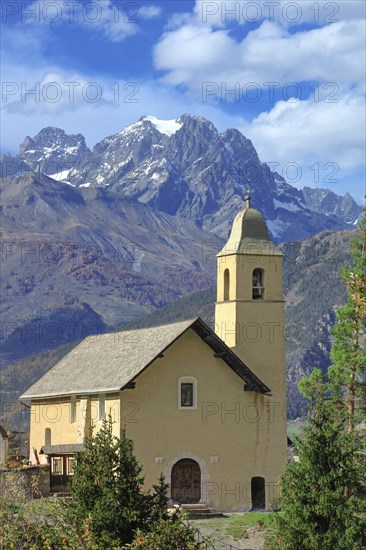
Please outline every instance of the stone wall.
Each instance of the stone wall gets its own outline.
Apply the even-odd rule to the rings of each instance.
[[[40,466],[28,466],[20,468],[8,468],[1,470],[1,492],[3,497],[9,496],[17,494],[20,500],[30,498],[35,498],[50,497],[50,465],[42,465]]]

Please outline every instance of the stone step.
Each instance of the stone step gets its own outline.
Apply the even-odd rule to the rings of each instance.
[[[201,518],[201,519],[217,517],[223,517],[222,513],[213,510],[204,504],[181,504],[180,506],[183,510],[187,512],[187,513],[191,519],[196,519]]]
[[[71,498],[71,492],[54,492],[53,494],[53,498],[57,499],[58,498]]]
[[[198,503],[192,503],[188,502],[186,503],[180,504],[181,508],[188,508],[191,510],[205,510],[207,509],[207,505],[206,504]]]

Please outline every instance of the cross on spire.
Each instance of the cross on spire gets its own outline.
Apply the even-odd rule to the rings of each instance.
[[[250,193],[254,191],[253,190],[249,190],[248,188],[247,193],[247,195],[245,197],[246,202],[246,206],[247,208],[251,208],[251,203],[250,205],[251,197]]]

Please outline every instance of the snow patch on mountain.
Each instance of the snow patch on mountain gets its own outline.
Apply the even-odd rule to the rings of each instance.
[[[150,121],[157,130],[161,133],[166,135],[170,137],[178,131],[182,127],[182,123],[181,123],[176,120],[161,120],[154,116],[150,115],[145,117],[144,116],[144,120]]]
[[[284,223],[280,220],[266,220],[267,225],[270,232],[273,238],[277,239],[281,239],[285,232],[287,228],[288,230],[289,224]]]
[[[137,122],[130,125],[123,129],[117,134],[118,136],[123,135],[125,135],[129,133],[142,128],[143,126],[143,122],[141,121],[137,121]],[[113,141],[112,138],[116,137],[114,136],[113,136],[108,140],[111,142]],[[103,140],[106,142],[107,140],[108,139]]]
[[[282,208],[291,212],[297,212],[301,210],[296,204],[292,203],[285,203],[274,198],[273,201],[273,202],[275,209],[280,208]]]
[[[49,175],[49,177],[57,181],[65,181],[67,178],[71,170],[72,169],[67,169],[56,173],[52,174]]]

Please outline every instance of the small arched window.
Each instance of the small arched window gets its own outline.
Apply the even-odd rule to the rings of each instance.
[[[45,445],[51,445],[51,430],[50,428],[46,428],[45,431]]]
[[[225,269],[224,272],[224,301],[225,301],[229,300],[230,294],[230,274],[229,269]]]
[[[253,270],[252,279],[252,298],[253,300],[258,299],[263,299],[264,297],[264,271],[261,269],[257,268]]]
[[[76,397],[74,396],[71,397],[70,406],[70,423],[75,423],[76,421]]]

